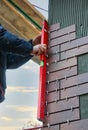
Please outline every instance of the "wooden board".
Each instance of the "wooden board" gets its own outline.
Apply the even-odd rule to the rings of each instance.
[[[71,77],[75,75],[77,75],[77,66],[73,66],[75,67],[68,68],[61,70],[51,73],[47,74],[47,81],[51,82],[52,81],[63,79],[68,78],[66,77]]]
[[[84,83],[86,84],[79,85],[74,87],[68,88],[64,90],[61,90],[61,99],[64,99],[72,97],[81,95],[86,94],[88,94],[88,83]]]
[[[58,91],[54,91],[54,92],[46,94],[46,99],[47,103],[53,102],[57,102],[60,98],[59,99],[60,95],[60,92]]]
[[[61,89],[70,87],[75,86],[77,86],[81,84],[88,83],[88,73],[83,73],[85,74],[82,74],[68,78],[66,79],[68,80],[62,79],[60,82],[60,87]]]
[[[3,21],[1,20],[0,22],[3,26],[6,24],[8,25],[9,23],[9,27],[10,26],[9,28],[8,26],[5,26],[9,31],[9,29],[11,27],[11,28],[10,31],[12,31],[14,27],[15,33],[21,37],[22,37],[28,40],[29,39],[33,38],[41,32],[35,27],[34,26],[29,20],[28,22],[28,18],[27,20],[21,13],[20,15],[20,12],[13,7],[10,3],[7,3],[9,2],[5,0],[1,1],[0,1],[0,17],[1,15],[0,19],[4,18],[3,19]],[[29,5],[27,1],[25,1],[26,5],[25,3],[25,10],[27,5],[27,9]],[[23,5],[23,3],[24,1],[19,2],[19,0],[18,1],[20,5],[18,6]],[[32,12],[33,10],[36,15],[37,11],[35,12],[36,11],[32,9]],[[43,18],[41,17],[40,21],[42,22]],[[19,32],[21,33],[17,33],[17,31]],[[38,16],[40,16],[39,14]],[[8,22],[5,22],[6,21]]]
[[[88,48],[88,44],[86,44],[86,45],[78,47],[79,48],[75,48],[71,50],[66,51],[61,53],[61,60],[69,58],[80,55],[87,53],[88,53],[88,49],[86,48]]]
[[[84,37],[81,38],[77,39],[76,39],[70,42],[68,42],[64,44],[61,45],[61,52],[69,50],[75,48],[82,46],[86,44],[88,44],[88,36]]]
[[[49,124],[63,123],[67,122],[68,120],[71,121],[78,120],[80,118],[79,115],[79,109],[74,109],[72,112],[71,110],[60,112],[61,113],[57,112],[59,113],[49,114],[49,115],[45,117],[45,124],[51,123]]]
[[[81,38],[77,39],[76,39],[72,41],[64,43],[65,44],[61,44],[60,49],[58,49],[59,47],[59,45],[54,46],[49,48],[48,54],[50,55],[55,54],[61,52],[62,52],[76,48],[77,48],[84,45],[88,44],[88,36],[84,37]]]
[[[24,12],[25,10],[25,13],[29,16],[35,21],[37,22],[35,23],[38,23],[41,27],[42,25],[42,20],[46,18],[32,5],[28,0],[23,0],[21,1],[17,0],[13,0],[14,3],[18,5],[16,6],[20,6],[18,7],[21,8]]]
[[[48,92],[57,91],[55,90],[61,89],[65,89],[71,87],[77,86],[85,83],[88,83],[88,73],[83,73],[85,74],[82,74],[71,77],[64,79],[59,80],[61,81],[57,80],[56,80],[52,82],[47,82],[47,88],[46,88]]]
[[[46,107],[46,114],[47,112],[52,113],[61,112],[62,111],[74,109],[74,108],[79,107],[79,98],[75,97],[73,98],[71,98],[67,100],[66,99],[64,100],[56,101],[58,102],[48,103],[48,105]]]
[[[58,23],[51,25],[49,28],[49,39],[50,37],[52,32],[57,31],[60,29],[60,23]]]
[[[83,46],[77,47],[70,50],[69,50],[62,52],[52,55],[51,54],[48,58],[48,63],[52,63],[55,62],[53,63],[60,61],[58,60],[63,60],[68,59],[74,57],[76,57],[82,54],[88,53],[88,49],[86,48],[88,48],[88,44],[86,44]]]
[[[58,63],[58,61],[55,63],[49,64],[49,66],[47,66],[47,71],[50,72],[58,71],[63,69],[70,68],[73,66],[77,65],[77,58],[73,58],[75,57],[71,58],[67,60],[59,61]]]
[[[85,120],[82,120],[71,122],[68,124],[69,123],[61,124],[60,128],[62,128],[59,130],[87,130],[88,128],[88,119],[83,119]]]
[[[56,90],[60,89],[60,84],[59,86],[60,82],[59,80],[55,80],[54,82],[47,82],[46,89],[46,91],[50,92],[54,91],[58,91]]]
[[[74,40],[76,38],[76,34],[77,33],[73,32],[72,33],[64,35],[60,37],[58,37],[54,39],[50,40],[49,46],[52,47],[56,45],[62,44],[66,42]]]
[[[60,37],[67,34],[70,35],[70,33],[75,32],[75,25],[70,26],[62,29],[59,29],[57,25],[57,29],[56,26],[52,25],[54,26],[55,29],[56,27],[56,31],[55,31],[51,33],[50,32],[49,39],[54,39],[58,37]],[[52,28],[52,27],[53,26],[49,27]]]

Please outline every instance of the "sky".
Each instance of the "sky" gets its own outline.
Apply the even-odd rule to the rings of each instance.
[[[0,104],[0,130],[22,130],[22,128],[29,128],[30,126],[30,122],[33,121],[35,122],[37,117],[36,118],[37,114],[38,93],[39,75],[39,65],[35,63],[31,60],[24,65],[17,69],[12,70],[8,70],[6,73],[7,84],[6,97],[6,98],[4,102]],[[47,10],[48,10],[48,0],[29,0],[31,3]],[[48,13],[42,10],[38,9],[47,19],[48,17]]]

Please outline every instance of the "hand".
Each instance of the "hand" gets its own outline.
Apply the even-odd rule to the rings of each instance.
[[[36,45],[40,44],[41,42],[41,34],[39,35],[33,39],[33,44]]]
[[[32,54],[33,54],[37,56],[44,54],[45,56],[47,53],[47,49],[46,44],[41,44],[33,46],[33,49]]]

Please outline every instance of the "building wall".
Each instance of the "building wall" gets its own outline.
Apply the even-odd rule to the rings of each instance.
[[[58,22],[60,23],[61,28],[66,27],[70,25],[71,25],[75,24],[77,29],[77,37],[87,36],[88,34],[88,0],[49,0],[49,22],[50,26],[52,24],[54,24]]]
[[[49,23],[50,27],[49,34],[48,57],[47,71],[46,92],[46,101],[45,118],[42,130],[87,130],[88,128],[88,75],[88,25],[87,15],[88,9],[88,1],[86,0],[49,0]]]
[[[76,30],[75,25],[72,25],[61,29],[59,23],[50,26],[49,35],[48,55],[47,72],[46,91],[46,101],[45,118],[42,130],[82,130],[88,128],[88,78],[88,36],[80,38],[76,38]]]

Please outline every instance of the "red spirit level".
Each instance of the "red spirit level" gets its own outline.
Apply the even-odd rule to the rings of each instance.
[[[47,57],[45,55],[41,55],[40,58],[40,74],[39,85],[38,100],[38,106],[37,110],[38,108],[37,113],[37,119],[41,121],[44,121],[45,111],[45,100],[46,86],[46,69]],[[42,30],[41,44],[45,44],[48,45],[48,24],[46,20],[44,20]],[[23,129],[26,130],[37,130],[44,127],[41,127],[43,126],[34,128]]]
[[[45,99],[46,85],[46,69],[47,57],[45,55],[41,55],[40,58],[40,73],[39,86],[39,90],[38,94],[39,92],[38,97],[38,107],[37,110],[38,108],[37,113],[37,119],[41,121],[44,121],[45,109]],[[41,44],[45,44],[48,45],[48,24],[46,20],[44,20],[42,30]]]

